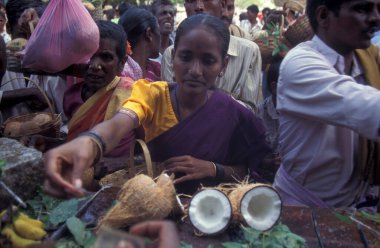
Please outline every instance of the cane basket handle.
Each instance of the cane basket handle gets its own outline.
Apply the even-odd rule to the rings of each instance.
[[[151,177],[153,178],[154,176],[154,170],[151,158],[150,153],[146,144],[143,140],[139,139],[137,139],[131,143],[130,152],[128,160],[129,161],[128,165],[130,166],[129,169],[129,174],[131,177],[136,174],[134,157],[135,149],[136,144],[138,143],[142,149],[146,165],[147,169],[147,174]]]

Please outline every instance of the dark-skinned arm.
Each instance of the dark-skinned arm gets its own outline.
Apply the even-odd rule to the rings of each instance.
[[[19,89],[7,91],[3,91],[3,93],[0,104],[0,108],[10,107],[16,104],[23,102],[35,100],[39,101],[42,103],[46,103],[46,101],[43,96],[38,89],[39,88],[21,88],[23,89]]]
[[[80,189],[82,176],[85,170],[93,165],[94,161],[100,154],[100,150],[98,146],[90,136],[80,136],[73,140],[47,152],[44,160],[46,172],[46,178],[44,186],[44,190],[48,193],[57,197],[79,197],[83,196],[83,191]],[[117,113],[113,118],[97,125],[91,131],[99,135],[104,142],[106,147],[104,153],[113,149],[127,133],[131,132],[134,128],[135,123],[130,117],[124,114]]]

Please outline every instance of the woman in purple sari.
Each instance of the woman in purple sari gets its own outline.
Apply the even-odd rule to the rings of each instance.
[[[122,109],[111,119],[99,124],[90,131],[71,141],[47,153],[45,163],[47,175],[45,191],[57,196],[80,196],[84,194],[74,186],[80,185],[80,179],[84,171],[105,152],[113,148],[125,134],[138,127],[143,127],[145,134],[145,140],[149,146],[154,160],[163,162],[167,170],[176,174],[175,183],[179,192],[192,193],[202,184],[206,186],[241,179],[248,175],[255,175],[254,170],[269,150],[265,142],[265,131],[260,120],[247,109],[231,97],[213,89],[216,78],[223,74],[228,62],[227,52],[229,44],[229,31],[220,19],[206,15],[195,15],[184,20],[178,29],[174,46],[173,65],[177,85],[170,85],[166,82],[158,82],[150,83],[145,80],[138,80],[133,86],[131,97],[125,102]]]

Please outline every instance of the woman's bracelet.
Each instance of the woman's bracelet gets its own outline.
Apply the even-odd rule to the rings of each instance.
[[[214,173],[213,178],[216,178],[217,170],[216,164],[214,162],[210,161],[212,164],[214,169]]]
[[[215,163],[216,169],[216,174],[215,178],[220,181],[223,181],[225,179],[225,175],[224,166],[217,163]]]
[[[92,131],[85,131],[87,132],[80,133],[78,136],[78,137],[85,136],[89,137],[97,146],[99,151],[97,154],[96,158],[95,158],[93,163],[96,164],[102,158],[104,153],[106,150],[106,145],[104,141],[101,136],[96,133]]]
[[[211,162],[214,167],[214,172],[215,170],[214,177],[215,179],[219,181],[223,181],[225,178],[225,174],[224,170],[223,165],[218,164],[213,162]]]

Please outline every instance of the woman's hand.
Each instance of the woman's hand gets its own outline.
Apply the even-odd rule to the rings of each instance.
[[[180,156],[176,157],[172,157],[164,162],[165,169],[170,173],[184,173],[185,175],[173,181],[176,184],[181,183],[187,181],[205,178],[208,177],[215,177],[215,168],[212,162],[203,160],[197,159],[191,156]]]
[[[90,137],[82,136],[56,148],[51,150],[45,154],[44,160],[46,173],[46,179],[44,185],[44,189],[47,193],[60,198],[73,197],[79,197],[83,196],[82,185],[81,179],[85,169],[89,168],[93,162],[99,149],[95,143]]]
[[[177,230],[175,225],[173,222],[165,221],[146,221],[148,222],[143,222],[135,225],[130,228],[130,233],[134,235],[148,237],[152,239],[158,239],[159,245],[158,243],[158,248],[179,248],[180,244]]]

